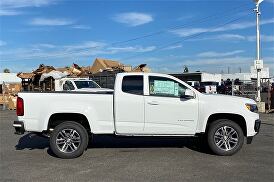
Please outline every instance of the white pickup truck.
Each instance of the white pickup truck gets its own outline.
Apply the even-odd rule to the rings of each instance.
[[[127,136],[149,136],[153,137],[162,136],[198,136],[204,138],[210,148],[216,155],[231,155],[240,150],[246,137],[247,143],[251,143],[253,137],[258,133],[260,126],[260,122],[255,101],[249,99],[237,97],[221,95],[208,95],[200,93],[196,90],[184,82],[174,77],[165,74],[147,73],[119,73],[116,78],[114,91],[98,92],[99,93],[89,92],[20,92],[17,101],[17,110],[18,120],[13,123],[17,134],[22,134],[26,131],[31,132],[37,132],[46,135],[50,137],[50,148],[59,158],[74,158],[80,156],[86,149],[91,135],[100,134],[111,134]]]

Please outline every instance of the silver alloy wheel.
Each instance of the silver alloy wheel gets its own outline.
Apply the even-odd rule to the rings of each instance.
[[[236,147],[237,143],[238,145],[239,137],[237,131],[233,128],[229,126],[224,126],[218,129],[217,130],[214,135],[214,141],[216,146],[220,149],[225,151],[229,151]]]
[[[67,153],[71,153],[77,150],[81,143],[81,138],[79,133],[74,129],[64,129],[58,133],[56,140],[56,144],[58,148],[61,152]]]

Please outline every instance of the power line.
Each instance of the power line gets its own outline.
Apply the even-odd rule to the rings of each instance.
[[[130,39],[118,42],[112,43],[111,45],[121,44],[129,42],[134,41],[145,38],[160,34],[165,33],[169,30],[175,30],[181,28],[187,27],[195,23],[201,23],[206,22],[203,20],[205,20],[216,17],[221,18],[219,17],[223,18],[222,14],[227,14],[228,12],[232,12],[238,9],[243,7],[247,7],[249,5],[246,5],[251,3],[247,3],[243,5],[232,9],[228,11],[211,15],[208,16],[198,20],[193,20],[195,21],[188,22],[184,24],[175,26],[171,26],[166,29],[150,33],[140,36]]]
[[[119,41],[111,43],[108,45],[111,46],[119,45],[123,44],[150,37],[161,34],[166,33],[168,32],[166,31],[174,30],[191,26],[196,23],[202,23],[207,22],[208,19],[217,17],[216,18],[216,19],[223,18],[231,15],[229,14],[225,16],[220,16],[229,12],[232,12],[238,9],[242,10],[240,11],[247,10],[253,10],[251,9],[241,9],[239,8],[246,7],[248,6],[246,5],[250,3],[245,3],[244,5],[231,9],[228,11],[211,15],[208,16],[201,19],[200,19],[185,23],[181,25],[173,26],[169,26],[171,27],[162,30],[150,33],[140,36],[122,41]],[[78,49],[77,51],[81,51],[99,48],[101,46],[93,46],[88,48]],[[76,51],[70,51],[72,52],[67,52],[60,55],[69,55],[75,53]]]
[[[150,33],[140,36],[122,41],[112,42],[114,43],[109,44],[109,46],[111,46],[123,44],[150,37],[161,34],[166,33],[171,30],[174,30],[191,26],[196,23],[202,23],[206,22],[212,18],[215,18],[216,16],[216,19],[223,18],[231,15],[227,13],[233,12],[237,10],[243,11],[248,9],[241,9],[239,8],[246,7],[247,7],[249,3],[245,3],[245,4],[238,7],[236,7],[225,12],[218,13],[216,14],[210,15],[201,19],[194,20],[190,22],[185,23],[181,25],[179,25],[171,26],[165,29],[158,31]],[[91,49],[94,49],[102,47],[100,46],[93,46],[91,47],[78,49],[73,51],[62,53],[56,53],[56,55],[49,57],[57,57],[69,55],[74,54],[80,51],[84,51],[88,53]],[[43,55],[30,55],[30,57],[22,58],[23,59],[43,58],[47,58],[49,56]],[[225,16],[220,16],[222,15],[227,15]]]
[[[186,40],[188,40],[192,38],[195,38],[202,35],[210,32],[215,32],[213,31],[224,26],[230,24],[239,20],[243,18],[247,15],[252,14],[250,13],[247,14],[242,16],[238,18],[234,19],[231,20],[222,24],[218,25],[212,29],[210,29],[206,31],[198,33],[188,36],[187,35],[184,39],[170,43],[156,49],[146,52],[138,54],[137,55],[123,58],[120,60],[129,59],[130,59],[141,56],[142,55],[151,53],[161,50],[170,46],[178,44]]]

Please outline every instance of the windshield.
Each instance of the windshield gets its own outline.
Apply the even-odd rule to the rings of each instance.
[[[100,88],[100,86],[93,81],[74,81],[74,82],[78,89],[87,88]]]

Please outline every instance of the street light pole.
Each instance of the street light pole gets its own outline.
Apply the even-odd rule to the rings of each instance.
[[[260,73],[263,67],[263,60],[261,60],[260,49],[260,25],[259,23],[260,13],[261,15],[259,7],[260,3],[264,0],[255,0],[256,6],[256,8],[254,10],[256,14],[256,50],[257,54],[256,59],[254,62],[254,66],[256,70],[257,76],[257,96],[256,100],[257,102],[261,102],[261,96],[260,92],[261,88],[260,77],[261,76]]]

